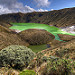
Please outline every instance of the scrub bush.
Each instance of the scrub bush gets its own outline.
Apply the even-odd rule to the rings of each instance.
[[[72,74],[73,66],[73,61],[69,59],[57,59],[59,60],[51,61],[50,59],[50,63],[49,61],[46,66],[45,66],[43,70],[41,70],[41,75],[71,75]]]
[[[38,61],[34,60],[28,65],[27,69],[31,70],[37,66],[37,62]]]
[[[61,57],[62,57],[67,53],[71,52],[70,51],[70,49],[66,48],[58,50],[54,53],[58,56]]]
[[[42,59],[43,62],[46,62],[48,58],[47,56],[43,56]]]
[[[0,66],[7,66],[12,67],[18,69],[22,69],[23,67],[27,67],[31,60],[33,59],[34,55],[34,54],[31,49],[28,48],[24,46],[16,45],[10,45],[12,46],[8,46],[8,47],[1,50],[0,53]]]
[[[42,58],[43,55],[45,55],[41,52],[36,55],[37,59],[36,58],[37,64],[37,66],[39,66],[43,63]]]

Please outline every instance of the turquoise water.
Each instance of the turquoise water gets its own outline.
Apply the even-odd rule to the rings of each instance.
[[[66,31],[63,31],[60,29],[56,27],[47,25],[45,24],[32,23],[10,23],[14,25],[13,26],[9,28],[11,29],[15,29],[23,31],[23,30],[32,29],[44,29],[51,33],[55,36],[55,39],[61,41],[63,40],[60,40],[60,39],[57,34],[64,34],[71,35],[75,36],[75,34],[64,32]]]
[[[14,26],[10,27],[10,29],[16,29],[21,31],[29,29],[44,29],[48,31],[49,32],[54,35],[56,40],[62,41],[64,40],[60,40],[59,36],[56,34],[64,34],[71,35],[75,36],[75,34],[64,32],[66,31],[63,31],[60,29],[56,27],[47,25],[45,24],[31,23],[10,23]],[[47,44],[42,44],[44,45],[30,45],[29,48],[30,48],[35,52],[37,52],[47,49]]]

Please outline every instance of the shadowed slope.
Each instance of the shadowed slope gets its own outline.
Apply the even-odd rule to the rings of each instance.
[[[28,42],[29,44],[34,45],[44,44],[49,42],[53,40],[55,38],[54,35],[53,35],[45,30],[39,29],[27,29],[29,30],[25,30],[19,33],[20,37],[24,40]]]

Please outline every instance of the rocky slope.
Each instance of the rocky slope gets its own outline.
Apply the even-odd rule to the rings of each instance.
[[[25,13],[27,14],[21,13],[16,13],[8,14],[0,15],[0,24],[3,23],[7,23],[8,24],[12,22],[21,22],[30,23],[28,22],[37,23],[43,23],[56,26],[59,27],[63,27],[75,25],[75,7],[71,8],[69,8],[58,10],[57,10],[46,12],[39,12]]]
[[[10,27],[12,25],[10,24],[11,22],[33,22],[34,23],[35,22],[35,23],[45,23],[45,24],[54,25],[54,26],[58,26],[58,27],[66,27],[66,26],[72,26],[75,25],[75,8],[67,8],[67,9],[62,9],[62,10],[54,10],[54,11],[50,11],[50,12],[33,12],[33,13],[27,13],[27,14],[23,14],[23,13],[16,13],[16,14],[5,14],[5,15],[0,15],[0,50],[10,45],[25,45],[25,46],[30,45],[28,43],[33,43],[34,44],[35,43],[36,44],[36,42],[39,43],[40,41],[44,42],[44,41],[47,42],[47,41],[50,41],[53,40],[52,42],[49,43],[51,44],[51,47],[36,54],[39,54],[39,53],[44,53],[44,56],[54,56],[54,57],[65,58],[67,57],[69,58],[75,60],[75,36],[70,36],[70,35],[63,35],[63,34],[58,34],[59,37],[60,37],[60,39],[65,41],[58,41],[58,40],[53,40],[54,39],[54,36],[51,34],[45,31],[45,30],[43,30],[41,31],[41,30],[36,30],[34,29],[34,30],[26,30],[26,31],[23,31],[19,33],[16,33],[15,31],[12,31],[12,30],[8,29],[8,27]],[[5,68],[0,68],[0,73],[1,75],[3,74],[3,75],[8,75],[8,74],[17,75],[20,73],[17,70],[14,70],[9,68],[9,70]],[[41,67],[41,68],[45,68],[45,66],[46,64],[43,63],[42,66],[39,66],[39,67],[35,66],[36,67],[38,68]],[[35,63],[36,62],[36,59],[34,59],[34,61],[33,61],[34,63],[31,62],[32,64],[34,66],[36,63]],[[74,70],[74,74],[71,74],[71,75],[75,75],[75,70]],[[59,69],[64,69],[64,68],[59,68]],[[42,40],[39,39],[41,37]],[[48,40],[45,39],[48,38]],[[42,70],[44,72],[45,70]],[[36,41],[34,42],[35,39]],[[28,42],[29,40],[30,42]],[[43,55],[41,55],[43,57]],[[56,67],[53,65],[54,67]],[[63,42],[66,41],[66,42]],[[40,60],[38,61],[39,62]],[[40,71],[41,69],[39,70]],[[59,71],[56,71],[59,72]],[[41,33],[39,34],[39,33]],[[38,37],[36,38],[36,37]],[[61,65],[59,64],[59,65]],[[42,32],[43,31],[43,32]],[[50,36],[49,36],[50,35]],[[38,40],[37,40],[38,39]],[[27,42],[26,41],[27,41]],[[28,43],[27,43],[28,42]],[[35,61],[35,62],[34,62]],[[53,62],[52,62],[53,63]],[[52,65],[52,64],[51,64]],[[62,65],[63,66],[63,65]],[[50,67],[50,66],[49,66]],[[47,68],[46,68],[47,69]],[[34,69],[33,69],[34,70]],[[53,72],[53,71],[52,71]],[[51,75],[52,75],[52,74]]]
[[[69,41],[75,39],[75,36],[62,34],[58,34],[58,36],[59,36],[61,40],[65,41]]]
[[[0,50],[10,45],[23,45],[27,46],[29,44],[27,42],[23,41],[22,40],[16,33],[7,28],[3,26],[0,26]]]
[[[27,29],[29,30],[25,30],[19,33],[19,35],[23,40],[27,42],[31,45],[36,45],[43,44],[47,43],[51,41],[55,38],[55,36],[45,30],[41,29]]]

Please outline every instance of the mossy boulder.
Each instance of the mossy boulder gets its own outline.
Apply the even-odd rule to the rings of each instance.
[[[30,62],[33,58],[35,54],[34,53],[31,49],[24,46],[16,45],[10,45],[12,46],[8,46],[8,47],[1,50],[0,53],[0,66],[7,66],[12,67],[18,69],[20,69],[20,71],[23,67],[27,67]]]
[[[19,33],[20,37],[25,41],[29,43],[31,45],[38,45],[47,43],[51,41],[56,37],[47,31],[42,29],[27,29],[29,30],[25,30]]]

